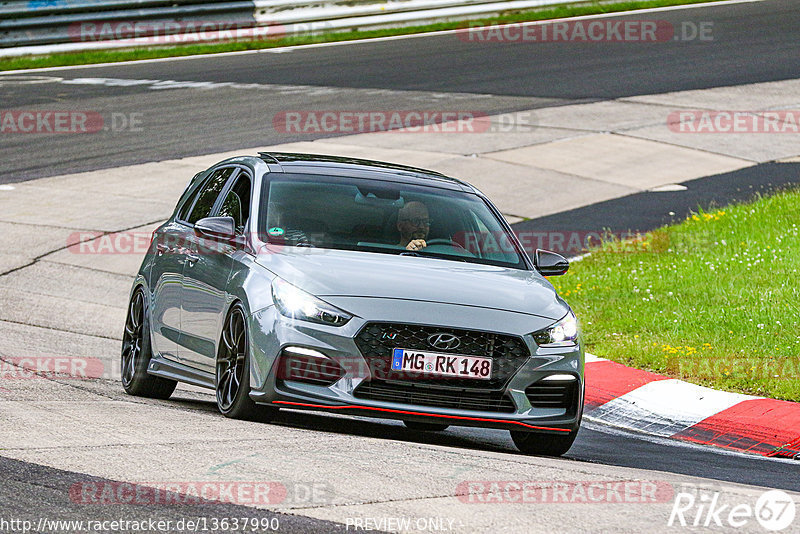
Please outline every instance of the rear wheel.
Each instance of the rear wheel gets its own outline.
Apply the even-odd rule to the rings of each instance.
[[[446,424],[434,423],[421,422],[413,421],[404,421],[403,422],[406,427],[412,430],[421,431],[442,431],[448,428],[450,426]]]
[[[250,362],[248,330],[243,306],[237,302],[229,313],[223,327],[220,346],[216,363],[216,378],[215,383],[217,404],[221,413],[227,417],[238,419],[254,420],[266,422],[273,418],[278,410],[274,407],[259,406],[249,398],[250,388],[250,374],[249,370]]]
[[[577,435],[577,430],[568,433],[556,435],[522,431],[515,431],[510,431],[513,442],[520,451],[526,454],[546,456],[560,456],[566,453],[572,445]]]
[[[146,311],[144,291],[140,288],[134,292],[130,302],[123,337],[121,360],[121,381],[127,394],[138,396],[161,399],[166,399],[170,397],[177,385],[176,381],[154,376],[147,373],[147,369],[152,355],[150,340],[149,320]]]

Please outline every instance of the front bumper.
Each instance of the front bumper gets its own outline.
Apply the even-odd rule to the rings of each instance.
[[[287,408],[329,411],[344,414],[456,425],[556,433],[564,433],[578,429],[582,412],[584,385],[584,354],[581,346],[552,349],[538,348],[530,334],[540,328],[541,318],[536,325],[521,314],[496,310],[457,310],[460,306],[416,302],[414,317],[435,317],[438,328],[466,329],[475,330],[479,324],[490,325],[484,332],[497,332],[520,339],[527,353],[501,383],[488,384],[460,379],[455,384],[445,379],[438,385],[435,380],[377,380],[374,364],[362,355],[355,338],[367,326],[378,322],[414,324],[403,311],[395,306],[371,317],[369,322],[357,316],[342,328],[286,319],[272,306],[251,316],[251,397],[255,402]],[[311,383],[288,376],[278,360],[286,347],[300,347],[321,353],[342,368],[341,377],[329,384]],[[476,404],[429,401],[445,394],[454,396],[474,394],[475,399],[486,397],[490,389],[493,400],[499,395],[504,402],[475,408]],[[570,397],[560,404],[544,401],[556,385],[571,389]],[[371,386],[394,389],[394,400],[379,400],[364,392],[376,390]],[[541,382],[544,378],[554,374],[572,376],[572,381]],[[505,328],[491,328],[501,324]]]

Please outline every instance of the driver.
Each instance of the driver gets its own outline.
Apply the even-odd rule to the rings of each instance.
[[[431,221],[427,207],[424,203],[417,201],[411,201],[406,204],[398,211],[397,228],[400,233],[400,239],[399,246],[403,247],[410,251],[421,250],[427,246],[426,241],[430,228]]]

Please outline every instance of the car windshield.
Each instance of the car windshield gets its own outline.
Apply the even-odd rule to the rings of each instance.
[[[483,199],[475,194],[439,188],[355,178],[284,174],[278,177],[268,176],[264,183],[259,230],[265,241],[296,247],[310,247],[392,254],[402,254],[526,269],[526,264],[513,244],[513,239]]]

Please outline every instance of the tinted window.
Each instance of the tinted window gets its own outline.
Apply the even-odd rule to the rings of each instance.
[[[179,220],[185,220],[188,215],[188,213],[192,206],[199,190],[197,182],[201,173],[199,173],[193,177],[189,185],[182,195],[178,203],[179,211],[177,218]]]
[[[284,175],[265,182],[263,217],[258,231],[270,241],[290,246],[306,246],[391,254],[407,253],[412,240],[425,240],[425,246],[415,252],[419,255],[462,261],[525,268],[525,263],[514,245],[514,239],[481,198],[473,194],[439,188],[339,177],[295,175]]]
[[[192,224],[201,219],[209,216],[214,205],[226,182],[233,172],[234,168],[230,167],[228,168],[220,169],[214,172],[207,181],[200,193],[191,211],[191,215],[185,220]]]
[[[235,183],[226,196],[219,210],[218,216],[229,216],[234,219],[238,234],[242,233],[249,218],[251,191],[250,179],[249,175],[243,173],[237,178]]]

